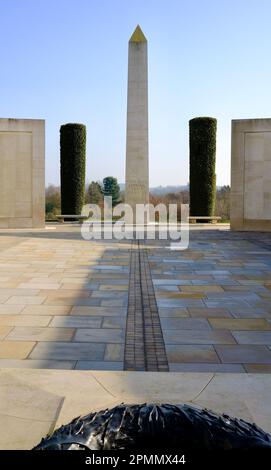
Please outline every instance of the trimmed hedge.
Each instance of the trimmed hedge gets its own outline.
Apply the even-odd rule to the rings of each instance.
[[[84,204],[85,192],[85,173],[86,151],[86,128],[84,124],[69,123],[68,124],[62,125],[60,129],[60,141],[61,187],[61,213],[68,215],[74,214],[79,215]]]
[[[216,156],[216,141],[217,119],[210,117],[198,117],[189,121],[189,133],[190,155],[190,215],[205,216],[210,216],[214,215],[216,186],[215,164]]]

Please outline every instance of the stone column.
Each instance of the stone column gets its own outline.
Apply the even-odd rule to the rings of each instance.
[[[140,27],[138,25],[129,41],[128,72],[128,90],[127,113],[126,161],[125,201],[126,203],[131,205],[135,214],[136,204],[147,204],[149,201],[149,179],[148,156],[148,81],[147,58],[147,41]]]

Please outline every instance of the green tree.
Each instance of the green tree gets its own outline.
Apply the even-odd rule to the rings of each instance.
[[[86,149],[86,128],[84,124],[68,123],[60,127],[60,147],[61,169],[61,210],[62,214],[73,214],[80,215],[83,204],[84,204],[85,192],[85,171]]]
[[[223,221],[229,221],[230,217],[230,186],[226,185],[218,189],[217,188],[216,197],[216,215],[221,216]]]
[[[46,188],[45,193],[45,206],[46,218],[47,220],[54,219],[56,214],[59,214],[61,211],[60,192],[60,188],[56,186],[52,185],[50,185]]]
[[[198,117],[189,121],[190,153],[190,214],[201,216],[212,216],[214,212],[215,202],[216,180],[215,170],[216,150],[216,139],[217,119],[209,117]]]
[[[87,203],[96,204],[98,205],[102,203],[103,199],[103,191],[100,183],[98,182],[92,181],[89,186],[87,191],[86,200]]]
[[[117,178],[111,177],[113,176],[108,176],[103,179],[103,192],[104,196],[111,196],[112,198],[112,204],[113,208],[119,201],[120,197],[120,188],[118,184]]]

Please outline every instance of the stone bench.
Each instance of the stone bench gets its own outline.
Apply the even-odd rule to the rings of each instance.
[[[88,219],[88,216],[84,215],[64,215],[60,214],[55,216],[58,220],[60,223],[64,223],[64,219],[72,219],[70,220],[76,219],[80,222],[81,222]]]
[[[189,221],[191,224],[195,224],[197,221],[210,222],[214,224],[216,224],[218,220],[221,220],[221,217],[219,216],[189,216]]]

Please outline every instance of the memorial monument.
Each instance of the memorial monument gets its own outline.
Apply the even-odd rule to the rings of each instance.
[[[45,223],[45,120],[19,119],[0,119],[0,228],[35,228],[44,227]]]
[[[231,229],[236,230],[271,231],[271,119],[245,119],[232,121],[232,145],[231,168]]]
[[[136,204],[147,204],[149,201],[149,178],[148,155],[148,81],[147,58],[147,40],[139,26],[137,26],[129,41],[128,72],[127,122],[126,151],[126,168],[125,191],[125,203],[129,204],[133,209],[134,215]]]

